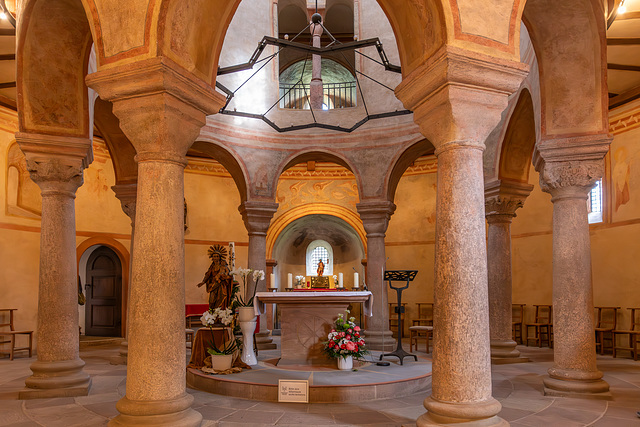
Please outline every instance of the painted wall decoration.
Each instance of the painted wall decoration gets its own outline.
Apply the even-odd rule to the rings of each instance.
[[[277,192],[277,201],[279,204],[278,212],[284,212],[294,207],[310,203],[320,203],[324,202],[341,205],[355,211],[356,205],[359,201],[358,191],[355,179],[351,180],[326,180],[321,179],[315,180],[286,180],[282,179],[278,181]]]

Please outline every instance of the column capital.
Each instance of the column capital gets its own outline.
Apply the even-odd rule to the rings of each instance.
[[[217,113],[225,102],[224,96],[218,93],[208,84],[165,57],[158,57],[89,74],[86,79],[87,85],[96,90],[102,99],[113,102],[113,113],[118,117],[121,128],[137,150],[136,161],[162,161],[178,163],[186,165],[185,155],[205,123],[207,115]]]
[[[608,151],[612,139],[611,135],[586,135],[577,137],[561,138],[543,141],[539,143],[534,152],[534,167],[540,174],[540,185],[543,191],[550,193],[553,197],[552,201],[558,197],[579,198],[586,198],[593,185],[604,175],[604,157]]]
[[[510,222],[516,215],[516,210],[522,207],[526,198],[533,188],[533,185],[503,180],[495,180],[485,183],[485,214],[486,218],[489,223],[500,222]]]
[[[52,192],[63,192],[71,197],[75,197],[75,192],[83,183],[83,170],[90,164],[93,159],[91,139],[66,136],[60,136],[18,132],[16,136],[16,140],[25,155],[28,170],[32,179],[41,189],[43,195]]]
[[[448,146],[452,148],[474,146],[483,149],[486,138],[502,118],[502,113],[507,106],[508,97],[517,90],[528,73],[528,66],[519,62],[498,59],[452,46],[443,46],[423,65],[404,78],[394,91],[406,108],[414,112],[414,121],[420,126],[421,132],[435,146],[437,154]]]
[[[357,210],[363,223],[368,238],[377,236],[384,237],[391,215],[396,211],[396,205],[390,201],[386,200],[364,200],[356,205]]]
[[[114,192],[116,197],[120,200],[122,209],[127,216],[131,219],[133,225],[135,221],[135,217],[137,196],[137,182],[133,183],[125,184],[117,184],[111,187]]]
[[[270,222],[278,207],[277,203],[265,201],[245,201],[237,208],[241,214],[249,235],[255,234],[264,235],[266,236],[270,223]]]

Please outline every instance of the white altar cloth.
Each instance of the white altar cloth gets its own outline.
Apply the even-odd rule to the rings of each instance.
[[[316,304],[347,301],[350,302],[363,302],[363,312],[366,316],[371,317],[373,309],[373,294],[369,291],[292,291],[290,292],[257,292],[254,299],[254,310],[256,315],[260,315],[266,313],[266,304],[277,303],[297,303],[303,301],[307,302],[311,300]]]

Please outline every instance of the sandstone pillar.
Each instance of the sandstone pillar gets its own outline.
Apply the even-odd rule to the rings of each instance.
[[[37,361],[30,366],[33,374],[25,380],[27,389],[19,393],[19,399],[63,397],[87,395],[91,380],[83,368],[85,364],[79,357],[75,209],[75,192],[83,183],[83,170],[92,161],[91,141],[84,138],[53,136],[17,132],[16,139],[25,155],[31,178],[41,189],[42,201],[37,333]]]
[[[131,66],[96,72],[87,77],[87,83],[99,93],[102,98],[113,102],[113,111],[120,121],[120,127],[136,149],[138,166],[138,182],[135,225],[136,234],[132,252],[132,270],[129,311],[129,346],[126,394],[116,405],[120,415],[111,420],[110,425],[121,425],[200,426],[202,415],[190,408],[193,398],[185,391],[186,355],[184,340],[185,297],[184,292],[184,168],[186,164],[186,153],[206,121],[206,115],[218,111],[225,101],[212,88],[163,58],[154,58]]]
[[[520,353],[516,348],[516,343],[512,338],[512,276],[511,235],[510,226],[518,208],[522,207],[526,198],[532,189],[532,185],[497,180],[485,184],[485,213],[488,225],[487,252],[489,313],[491,353],[492,363],[497,364],[527,362],[527,358],[520,357]]]
[[[248,258],[248,268],[255,270],[261,270],[265,272],[265,279],[258,282],[258,287],[257,292],[266,292],[266,280],[268,280],[266,273],[266,237],[270,222],[278,207],[277,203],[262,201],[245,201],[238,208],[241,214],[248,232],[249,237]],[[255,283],[250,279],[245,293],[245,300],[249,298],[253,295]]]
[[[309,100],[311,108],[314,110],[322,110],[323,100],[323,84],[321,72],[321,64],[322,56],[314,54],[312,56],[312,78],[310,82],[310,96]],[[323,31],[322,22],[322,18],[320,14],[316,13],[312,16],[310,27],[312,38],[312,43],[313,47],[321,48],[321,38]]]
[[[492,397],[491,383],[486,250],[484,213],[483,162],[484,141],[500,120],[510,94],[517,90],[527,71],[524,64],[490,58],[446,45],[432,56],[426,64],[415,70],[396,88],[396,94],[406,107],[414,112],[414,119],[427,139],[433,143],[438,161],[434,298],[434,336],[432,394],[424,403],[427,412],[416,421],[418,426],[469,423],[485,426],[508,424],[497,416],[502,406]]]
[[[590,243],[587,206],[588,193],[604,172],[604,157],[610,143],[610,137],[602,135],[540,142],[534,157],[535,166],[540,173],[540,184],[543,190],[552,195],[553,211],[553,320],[554,342],[554,366],[548,370],[549,376],[543,380],[546,395],[586,395],[608,397],[609,386],[602,378],[602,373],[597,369],[594,333],[594,315]]]
[[[396,348],[396,342],[389,327],[388,293],[387,284],[384,280],[384,272],[386,263],[385,246],[385,233],[387,229],[389,220],[396,208],[394,204],[387,200],[367,200],[359,202],[357,208],[365,229],[367,241],[367,288],[372,292],[374,305],[373,316],[367,319],[367,328],[365,332],[367,346],[372,350],[391,351]]]
[[[131,236],[130,255],[132,252],[135,231],[135,217],[137,193],[137,183],[131,183],[129,184],[117,184],[111,187],[117,197],[120,201],[123,212],[131,219]],[[116,365],[127,364],[128,350],[128,342],[127,342],[129,323],[129,309],[130,291],[131,287],[129,282],[126,299],[123,300],[127,310],[125,320],[126,321],[125,332],[125,340],[120,343],[119,355],[110,357],[110,363]],[[131,283],[132,271],[132,263],[130,258],[129,267],[129,281]]]

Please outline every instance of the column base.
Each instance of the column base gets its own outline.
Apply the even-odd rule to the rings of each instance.
[[[384,331],[379,331],[365,330],[364,333],[365,337],[366,347],[370,350],[374,350],[387,352],[395,350],[397,344],[395,339],[394,339],[390,330]]]
[[[484,427],[495,426],[508,427],[509,423],[496,415],[501,409],[501,404],[493,398],[483,402],[467,403],[456,403],[444,402],[428,397],[425,401],[424,405],[428,412],[419,417],[416,423],[418,427],[450,425],[449,424]]]
[[[202,415],[190,407],[193,401],[193,396],[186,393],[181,396],[170,400],[146,401],[136,401],[130,400],[125,396],[117,402],[116,407],[121,414],[111,420],[108,425],[112,427],[117,426],[163,426],[170,427],[174,426],[185,427],[199,427],[202,422]]]
[[[83,371],[85,362],[78,358],[74,360],[54,361],[36,361],[29,367],[34,374],[25,380],[26,388],[19,392],[19,399],[32,399],[62,397],[68,397],[88,395],[89,390],[91,383],[91,379],[89,375]]]
[[[609,388],[609,384],[605,381],[601,379],[589,380],[561,379],[550,377],[543,378],[544,392],[544,396],[565,397],[577,397],[609,400],[613,398]]]

